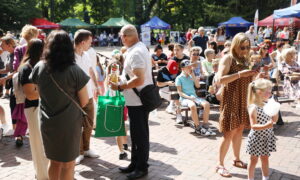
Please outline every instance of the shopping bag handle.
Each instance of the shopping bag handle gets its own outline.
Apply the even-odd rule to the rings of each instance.
[[[116,96],[120,98],[121,98],[121,94],[119,90],[116,90]],[[107,97],[109,97],[110,90],[108,89],[105,95]]]

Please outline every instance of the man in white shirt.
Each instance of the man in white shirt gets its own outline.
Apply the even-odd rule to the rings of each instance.
[[[268,27],[263,31],[264,37],[264,39],[271,39],[272,29],[270,26],[266,26]]]
[[[90,139],[92,131],[94,116],[94,111],[93,92],[93,88],[95,92],[96,91],[98,90],[98,85],[96,81],[96,77],[92,66],[92,62],[90,57],[88,53],[84,51],[86,51],[90,48],[92,41],[92,33],[87,30],[81,29],[77,31],[76,32],[74,36],[75,52],[75,60],[77,65],[91,78],[87,85],[88,90],[89,102],[83,109],[87,113],[89,122],[91,126],[89,127],[83,127],[82,137],[80,147],[80,154],[76,159],[76,164],[79,164],[84,158],[84,156],[93,157],[91,158],[96,158],[99,156],[89,148],[90,144]],[[93,86],[94,83],[94,88]]]
[[[131,158],[131,162],[129,166],[124,168],[119,168],[122,173],[131,173],[126,176],[130,179],[136,179],[145,176],[148,172],[149,146],[150,148],[149,139],[149,128],[148,123],[149,111],[144,110],[142,103],[140,99],[133,90],[134,87],[139,91],[146,86],[153,83],[152,77],[152,73],[151,56],[145,45],[141,42],[139,40],[137,31],[135,27],[131,25],[126,25],[121,29],[120,34],[121,39],[123,44],[127,47],[127,51],[124,55],[125,59],[123,72],[121,76],[122,82],[127,82],[122,84],[117,84],[110,82],[110,85],[113,90],[123,90],[124,95],[128,109],[128,113],[130,121],[130,130],[132,145]],[[125,79],[127,74],[131,80]]]
[[[254,32],[254,27],[252,24],[249,28],[249,30],[245,33],[246,35],[250,40],[251,46],[255,46],[255,42],[257,38],[257,34],[258,33]]]

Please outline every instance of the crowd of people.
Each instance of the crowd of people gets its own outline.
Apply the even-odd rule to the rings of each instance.
[[[98,158],[98,154],[90,148],[90,141],[95,119],[95,102],[98,96],[104,95],[108,89],[121,91],[125,98],[124,120],[128,117],[131,142],[131,163],[126,167],[119,168],[122,173],[128,173],[127,177],[132,180],[145,176],[148,172],[149,144],[149,111],[145,110],[139,96],[133,91],[134,87],[139,91],[149,84],[156,83],[161,97],[169,102],[165,112],[176,115],[176,124],[183,124],[181,112],[182,107],[189,107],[194,130],[198,134],[202,136],[215,136],[214,128],[209,126],[210,104],[220,104],[219,130],[223,135],[220,146],[216,172],[225,177],[231,177],[231,173],[224,167],[224,160],[232,141],[234,157],[233,165],[240,168],[248,168],[248,179],[253,180],[256,163],[260,159],[262,163],[263,180],[269,179],[269,165],[268,160],[270,153],[276,151],[276,140],[272,127],[277,121],[279,115],[269,116],[263,110],[265,103],[272,95],[272,83],[268,79],[283,79],[284,89],[284,95],[295,99],[296,107],[300,107],[300,67],[297,58],[300,41],[300,32],[294,41],[287,40],[288,29],[284,28],[278,37],[274,48],[270,40],[272,29],[259,30],[263,35],[256,35],[252,25],[246,33],[237,33],[231,41],[226,38],[224,27],[218,28],[215,34],[205,32],[203,26],[196,30],[190,29],[185,37],[188,41],[187,46],[178,43],[174,44],[168,44],[168,52],[164,54],[162,45],[155,46],[152,56],[149,49],[140,41],[137,29],[131,25],[124,26],[116,37],[120,39],[124,46],[119,50],[112,51],[112,57],[108,64],[102,63],[92,47],[93,35],[90,31],[82,29],[76,31],[73,38],[68,33],[62,30],[55,30],[46,36],[39,36],[39,31],[35,26],[27,25],[22,28],[21,37],[25,43],[21,44],[11,33],[1,33],[0,85],[5,87],[1,92],[4,98],[9,98],[13,130],[9,130],[8,123],[5,118],[5,111],[0,104],[0,115],[3,133],[8,136],[12,131],[15,138],[16,147],[22,147],[25,136],[28,130],[32,157],[37,179],[73,179],[75,165],[80,164],[84,157]],[[246,151],[250,156],[250,165],[240,159],[242,135],[245,128],[252,128],[248,136]],[[116,139],[120,152],[119,159],[127,158],[127,136],[123,136]],[[112,80],[111,71],[112,64],[119,64],[119,84]],[[170,85],[176,87],[180,99],[171,99]],[[205,85],[204,96],[199,96],[197,90],[201,85]],[[153,83],[152,71],[158,71],[157,77]],[[107,43],[102,33],[100,43]]]

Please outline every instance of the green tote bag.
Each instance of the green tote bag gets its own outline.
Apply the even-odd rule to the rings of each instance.
[[[96,128],[95,137],[110,137],[121,136],[125,136],[125,129],[123,113],[125,104],[125,99],[123,95],[121,95],[119,91],[116,91],[116,96],[109,96],[109,91],[108,91],[105,96],[99,96],[98,99],[97,117],[96,124]]]

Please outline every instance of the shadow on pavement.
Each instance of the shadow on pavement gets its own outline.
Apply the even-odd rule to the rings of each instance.
[[[177,155],[177,150],[175,148],[171,148],[159,143],[154,142],[150,142],[150,151],[153,152],[159,152],[166,153],[170,154]]]
[[[30,147],[28,138],[24,137],[24,143],[22,147],[18,148],[15,145],[14,137],[12,136],[8,136],[10,137],[3,137],[3,138],[0,143],[0,163],[4,163],[0,166],[3,167],[11,167],[18,166],[22,163],[20,162],[18,162],[16,157],[29,161],[32,161]]]
[[[106,161],[104,161],[100,159],[93,159],[87,161],[83,160],[81,164],[91,168],[91,170],[87,170],[78,172],[77,173],[84,178],[91,179],[99,180],[110,179],[114,179],[123,180],[127,179],[126,174],[120,173],[118,169],[120,167],[116,165]],[[149,159],[149,164],[148,175],[141,179],[173,179],[168,177],[169,176],[177,176],[181,174],[182,172],[173,167],[172,165],[166,164],[164,162],[157,160]]]

